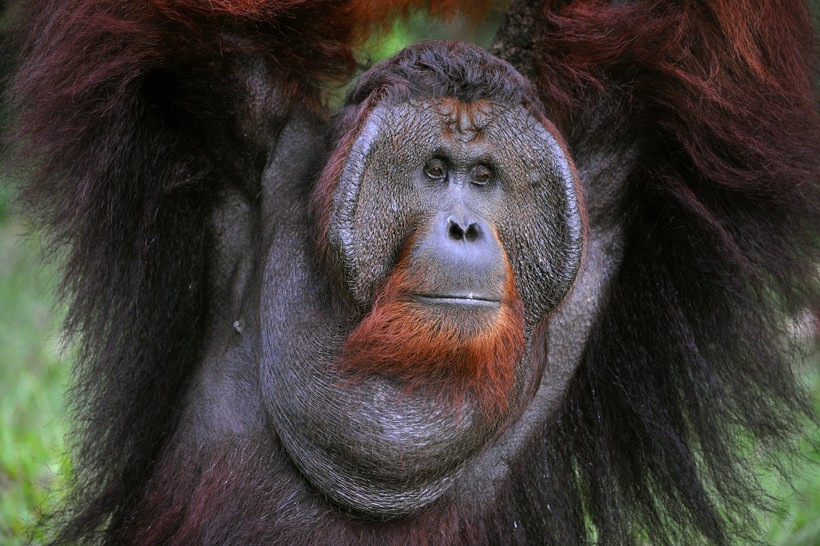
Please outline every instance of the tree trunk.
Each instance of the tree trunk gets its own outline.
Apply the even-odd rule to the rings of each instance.
[[[512,0],[502,23],[490,48],[491,53],[511,63],[521,74],[532,80],[535,75],[535,69],[533,55],[533,45],[538,32],[537,24],[538,16],[544,8],[544,0]]]

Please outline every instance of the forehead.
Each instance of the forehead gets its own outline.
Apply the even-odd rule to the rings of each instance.
[[[450,98],[445,98],[434,101],[430,101],[422,111],[436,119],[440,126],[443,136],[448,139],[453,139],[466,143],[482,140],[491,125],[504,117],[498,105],[486,100],[482,100],[471,103],[466,103]]]
[[[523,106],[512,106],[484,100],[466,103],[450,98],[410,102],[393,105],[378,105],[371,113],[362,130],[356,152],[365,156],[375,155],[396,164],[413,164],[420,156],[440,153],[456,159],[460,156],[491,155],[504,163],[529,163],[532,147],[532,137],[546,131],[540,122]]]
[[[420,137],[448,139],[464,142],[478,141],[508,132],[516,125],[522,130],[521,123],[531,124],[537,122],[524,106],[512,106],[485,100],[466,103],[453,98],[445,98],[405,102],[395,105],[380,105],[371,113],[371,118],[378,123],[380,131],[385,131],[403,133],[408,130],[419,131],[416,135]]]

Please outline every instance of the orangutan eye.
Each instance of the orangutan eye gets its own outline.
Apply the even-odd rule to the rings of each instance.
[[[446,166],[442,160],[437,158],[434,158],[427,162],[427,163],[424,167],[424,172],[427,177],[433,180],[444,180],[447,176],[447,170]]]
[[[486,186],[493,178],[493,172],[487,165],[481,165],[475,169],[471,182],[478,186]]]

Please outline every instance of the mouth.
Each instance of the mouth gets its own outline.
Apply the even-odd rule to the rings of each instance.
[[[494,309],[500,307],[501,301],[497,299],[479,294],[468,293],[470,294],[445,294],[441,295],[435,294],[417,294],[413,296],[418,302],[433,305],[465,306],[479,308],[490,308]]]

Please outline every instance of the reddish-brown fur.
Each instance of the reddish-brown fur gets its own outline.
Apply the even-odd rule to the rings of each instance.
[[[623,268],[614,279],[559,417],[506,463],[510,469],[488,505],[476,505],[468,495],[436,504],[417,518],[386,523],[356,520],[330,508],[296,476],[269,437],[248,439],[251,451],[230,445],[201,453],[173,443],[176,420],[208,318],[201,272],[212,196],[246,176],[222,176],[227,159],[245,156],[247,148],[232,140],[229,113],[245,107],[229,68],[241,53],[222,40],[226,34],[276,69],[271,85],[300,100],[313,101],[323,80],[352,70],[348,24],[335,1],[173,2],[98,0],[31,0],[22,16],[7,26],[20,36],[20,62],[12,92],[24,152],[37,159],[29,193],[66,258],[65,292],[70,298],[69,324],[81,343],[75,389],[79,448],[71,458],[76,472],[58,543],[117,542],[126,533],[137,543],[306,544],[454,544],[548,543],[553,544],[726,544],[733,529],[756,534],[746,511],[759,491],[747,483],[749,462],[733,455],[738,442],[783,443],[803,400],[788,374],[791,355],[782,355],[777,332],[783,322],[778,301],[788,310],[816,306],[816,282],[805,289],[797,280],[816,277],[818,208],[818,127],[814,35],[804,3],[751,0],[604,3],[600,1],[546,2],[531,44],[539,90],[580,161],[593,142],[609,142],[607,115],[650,142],[627,181],[621,218],[628,242]],[[363,1],[352,4],[370,14],[360,22],[378,22],[385,10]],[[158,77],[172,94],[151,95]],[[338,167],[345,157],[344,143],[333,160]],[[387,3],[405,10],[405,0]]]
[[[817,178],[817,163],[811,160],[817,142],[806,136],[816,135],[820,124],[813,88],[817,61],[810,21],[800,2],[770,2],[758,0],[719,0],[712,2],[686,2],[682,9],[673,3],[639,2],[611,6],[596,0],[573,3],[562,10],[546,12],[547,31],[538,45],[543,55],[537,60],[538,82],[543,97],[553,108],[553,117],[576,117],[597,94],[622,95],[640,106],[631,122],[639,131],[654,130],[675,140],[698,171],[718,189],[734,191],[748,190],[761,198],[784,197],[801,207],[801,192],[792,181]],[[700,199],[673,188],[683,202]],[[562,119],[565,133],[573,132],[572,119]],[[723,230],[714,219],[706,219],[716,230]],[[692,202],[692,214],[703,215]]]
[[[466,329],[460,324],[453,324],[413,299],[412,294],[425,293],[424,280],[437,272],[426,271],[424,264],[412,263],[405,256],[400,261],[377,297],[372,309],[346,340],[342,355],[341,368],[357,375],[374,373],[397,376],[405,381],[408,390],[424,387],[432,388],[445,398],[458,403],[466,395],[472,395],[486,415],[495,415],[505,409],[514,383],[516,367],[524,354],[523,305],[515,289],[513,273],[509,265],[504,296],[496,316],[479,317]]]
[[[336,10],[338,15],[347,14],[349,18],[343,21],[352,25],[392,22],[396,16],[405,14],[429,4],[430,15],[447,17],[466,7],[471,8],[465,11],[465,15],[480,18],[491,6],[501,4],[496,0],[480,0],[468,2],[461,0],[448,0],[431,3],[420,0],[395,0],[391,1],[355,0],[346,2],[331,2],[325,9]],[[282,2],[273,2],[266,0],[182,0],[175,1],[162,0],[151,0],[154,5],[179,12],[214,17],[226,16],[264,19],[278,16],[288,11],[312,3],[308,1],[292,0]]]

